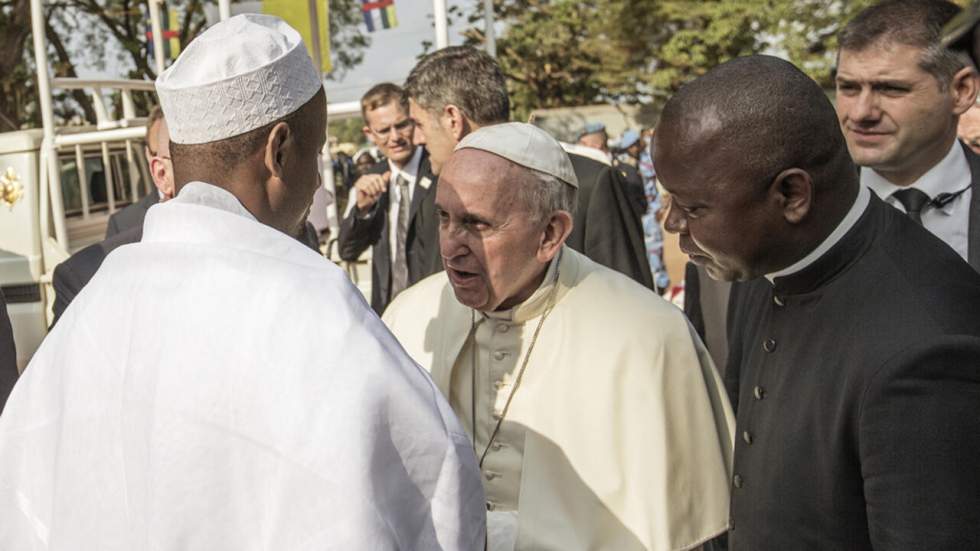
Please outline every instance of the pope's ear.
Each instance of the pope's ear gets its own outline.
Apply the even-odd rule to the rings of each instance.
[[[549,262],[559,251],[571,232],[573,227],[573,219],[570,213],[563,211],[557,211],[549,219],[544,229],[538,251],[538,260],[543,263]]]
[[[813,195],[813,183],[810,174],[804,170],[796,168],[791,168],[780,172],[772,182],[770,188],[770,194],[781,208],[784,218],[791,224],[798,224],[804,220],[812,207]]]
[[[286,162],[288,157],[288,149],[295,138],[295,134],[286,122],[278,122],[270,131],[268,135],[265,147],[264,161],[267,169],[272,176],[282,179]]]

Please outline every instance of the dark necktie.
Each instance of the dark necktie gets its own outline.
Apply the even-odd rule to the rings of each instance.
[[[399,192],[398,210],[396,230],[395,251],[394,261],[392,265],[391,291],[390,295],[392,299],[408,286],[408,269],[406,259],[406,241],[410,209],[410,201],[408,183],[400,174],[396,179],[396,185]]]
[[[909,217],[918,224],[922,226],[921,213],[930,202],[930,197],[919,189],[911,188],[895,191],[892,196],[896,198],[904,207]]]

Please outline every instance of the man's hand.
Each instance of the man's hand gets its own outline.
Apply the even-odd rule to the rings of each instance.
[[[359,210],[366,210],[372,207],[378,200],[382,193],[386,192],[391,175],[390,170],[381,175],[377,174],[367,174],[361,177],[355,182],[354,186],[356,190],[356,204]]]

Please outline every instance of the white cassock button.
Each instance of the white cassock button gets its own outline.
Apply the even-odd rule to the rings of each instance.
[[[494,359],[498,361],[502,361],[506,356],[506,353],[502,351],[496,351],[494,354]]]
[[[505,333],[509,330],[509,326],[506,324],[501,323],[497,325],[497,331],[501,333]]]

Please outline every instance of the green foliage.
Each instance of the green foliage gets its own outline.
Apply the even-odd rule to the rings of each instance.
[[[837,32],[853,15],[876,0],[594,0],[588,3],[569,0],[495,0],[495,18],[506,29],[498,39],[498,59],[508,78],[515,113],[520,118],[534,108],[583,105],[604,102],[646,103],[662,101],[685,83],[721,63],[738,56],[769,52],[789,59],[823,85],[830,85],[830,72],[834,62]],[[482,14],[476,11],[468,19],[473,26],[466,34],[469,44],[478,45],[484,41]]]
[[[329,121],[328,126],[328,134],[333,138],[335,136],[340,143],[348,142],[360,146],[366,143],[366,140],[362,130],[364,126],[364,120],[360,117]]]
[[[76,77],[76,66],[82,66],[102,71],[120,67],[125,78],[154,80],[156,76],[155,62],[150,53],[145,35],[149,11],[148,0],[46,0],[45,8],[48,57],[54,76]],[[40,125],[34,77],[29,0],[0,0],[0,132]],[[360,3],[356,0],[328,0],[330,8],[330,34],[333,71],[327,78],[339,78],[348,70],[360,63],[370,40],[360,32]],[[178,12],[180,44],[185,46],[206,28],[205,4],[216,4],[216,0],[170,0],[168,7]],[[95,122],[95,110],[83,91],[55,94],[55,114],[62,122],[79,121]],[[138,109],[144,111],[155,100],[148,95],[136,94],[134,98]],[[118,51],[118,58],[107,56],[110,50]]]

